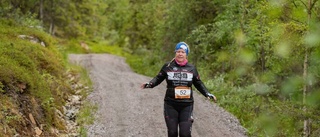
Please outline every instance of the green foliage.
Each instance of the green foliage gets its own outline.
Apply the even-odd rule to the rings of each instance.
[[[94,53],[107,53],[120,56],[128,56],[130,51],[131,50],[127,51],[126,52],[125,48],[122,48],[116,45],[109,45],[109,42],[107,41],[102,41],[98,42],[88,42],[88,44],[92,46],[90,46],[90,51]]]
[[[63,52],[66,60],[69,53],[86,53],[86,50],[82,47],[81,46],[81,42],[79,40],[71,39],[69,40],[60,40],[60,43],[59,44],[62,49],[61,48],[62,54]]]
[[[156,62],[160,59],[151,56],[147,56],[151,58],[146,58],[146,56],[140,56],[136,55],[132,56],[133,55],[125,57],[127,58],[127,62],[134,71],[140,74],[141,74],[153,77],[154,76],[160,71],[160,69],[165,62],[162,63]]]
[[[21,5],[19,4],[15,5],[14,3],[12,6],[12,2],[11,5],[8,1],[4,1],[2,0],[0,7],[0,17],[2,17],[5,19],[14,21],[15,23],[23,25],[23,26],[35,28],[39,30],[43,30],[41,21],[38,20],[36,16],[38,15],[34,13],[29,10],[23,11],[26,9],[22,9],[25,8],[31,8],[29,7],[25,7],[21,6],[22,8],[15,8],[14,6]]]
[[[0,93],[4,93],[6,91],[3,90],[4,86],[2,82],[0,82]]]
[[[104,40],[106,28],[105,30],[106,19],[102,17],[106,10],[104,9],[108,6],[99,0],[87,0],[77,1],[71,0],[61,1],[57,0],[47,1],[41,1],[33,0],[19,1],[9,0],[11,1],[1,0],[0,11],[0,17],[4,17],[6,19],[11,19],[18,23],[23,25],[30,26],[46,31],[57,36],[72,38],[87,38],[100,37]]]
[[[92,117],[93,115],[97,110],[98,109],[97,106],[95,106],[88,102],[85,102],[83,106],[81,108],[78,114],[76,115],[78,116],[77,121],[80,125],[88,125],[93,124],[94,120],[94,117]]]
[[[210,91],[211,90],[218,97],[219,101],[219,105],[227,109],[228,111],[233,113],[248,130],[249,136],[300,136],[301,134],[299,131],[303,124],[299,119],[305,115],[302,109],[302,104],[294,102],[288,101],[281,101],[274,99],[266,94],[260,94],[262,89],[272,88],[265,85],[259,85],[255,84],[244,88],[240,87],[234,87],[229,85],[232,84],[227,82],[224,75],[220,75],[215,77],[205,83]],[[318,111],[310,107],[310,114]],[[316,119],[315,117],[312,119]]]
[[[64,74],[65,68],[61,57],[54,45],[55,41],[49,36],[43,32],[25,27],[21,27],[14,23],[10,23],[10,21],[0,21],[0,42],[1,40],[0,47],[0,84],[2,94],[0,96],[11,96],[16,99],[13,101],[18,105],[24,98],[30,109],[21,111],[24,115],[28,115],[32,110],[34,115],[45,115],[44,119],[38,119],[40,123],[45,123],[49,126],[54,126],[59,129],[63,129],[65,128],[59,119],[57,119],[55,115],[56,111],[55,108],[60,108],[64,103],[64,97],[71,92],[69,86],[66,82]],[[27,37],[31,37],[45,43],[46,47],[43,46],[39,43],[31,42],[31,39],[26,38]],[[22,120],[11,119],[17,122]],[[21,98],[16,98],[16,96],[21,96]],[[44,114],[39,114],[39,112],[44,112]],[[20,123],[19,127],[24,125]],[[12,102],[12,99],[7,101]],[[35,102],[34,100],[38,101],[40,102]],[[26,36],[25,38],[21,35]]]

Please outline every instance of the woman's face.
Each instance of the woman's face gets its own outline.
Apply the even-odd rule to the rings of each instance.
[[[186,53],[184,49],[180,49],[176,51],[175,54],[175,59],[179,62],[184,62],[187,58],[187,57]]]

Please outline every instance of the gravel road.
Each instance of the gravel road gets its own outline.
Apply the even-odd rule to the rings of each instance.
[[[165,92],[165,81],[160,85],[152,89],[140,89],[141,83],[149,81],[153,78],[134,73],[126,63],[124,58],[107,54],[70,54],[69,57],[70,62],[83,66],[88,70],[91,79],[93,83],[94,91],[89,95],[87,99],[98,106],[98,110],[95,114],[95,120],[94,124],[87,126],[87,133],[88,137],[167,137],[165,122],[163,116],[163,100]],[[200,94],[194,94],[195,103],[194,108],[194,121],[192,129],[192,137],[246,137],[245,130],[239,123],[237,119],[216,104],[211,102],[203,97],[200,93],[195,91]]]

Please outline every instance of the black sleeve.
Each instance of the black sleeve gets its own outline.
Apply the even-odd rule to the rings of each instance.
[[[206,88],[204,84],[200,79],[200,74],[199,76],[198,72],[196,68],[194,68],[193,73],[193,84],[200,93],[206,97],[208,97],[208,95],[207,95],[209,92],[207,88]]]
[[[161,83],[167,76],[167,74],[165,70],[167,65],[166,64],[164,65],[163,66],[160,71],[157,75],[158,76],[156,76],[148,83],[151,83],[151,88],[155,87]]]

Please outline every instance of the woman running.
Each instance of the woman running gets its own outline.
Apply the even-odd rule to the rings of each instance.
[[[166,122],[168,137],[178,137],[178,135],[181,137],[191,137],[191,133],[193,120],[192,114],[193,110],[193,102],[194,104],[192,85],[193,84],[200,93],[206,97],[216,102],[216,97],[209,92],[201,80],[196,67],[188,62],[187,57],[190,51],[189,46],[184,42],[179,42],[175,48],[175,57],[169,62],[164,64],[160,71],[150,82],[144,83],[141,86],[141,88],[153,88],[161,83],[165,78],[167,83],[167,88],[164,100],[164,117]]]

